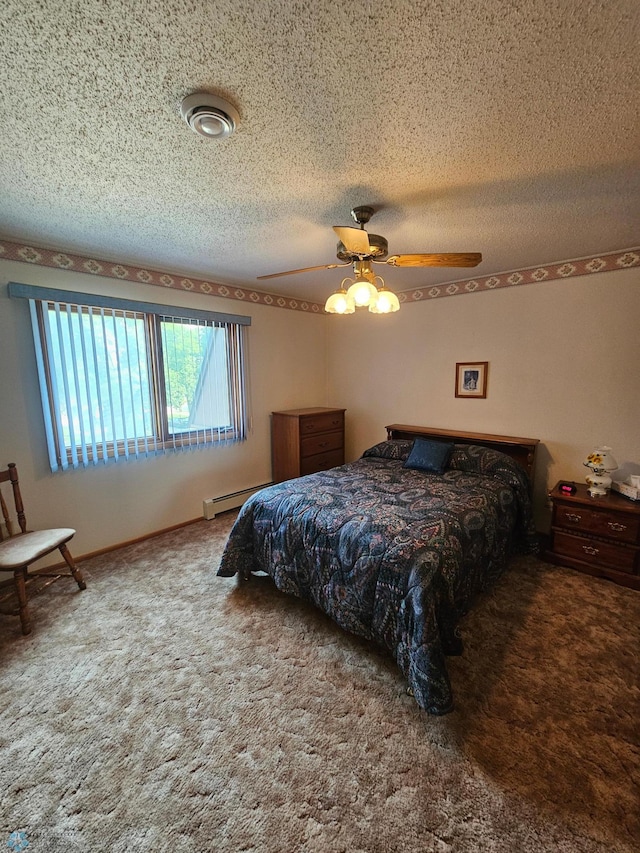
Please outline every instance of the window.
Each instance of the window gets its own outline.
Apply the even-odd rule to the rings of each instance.
[[[244,360],[244,334],[250,318],[45,289],[10,283],[9,295],[29,298],[51,467],[53,471],[107,460],[245,439],[246,430],[246,398]]]

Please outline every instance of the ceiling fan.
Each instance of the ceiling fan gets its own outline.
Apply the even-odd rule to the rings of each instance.
[[[474,267],[482,261],[481,253],[431,253],[388,255],[388,245],[385,237],[367,232],[364,228],[374,213],[374,208],[369,206],[359,206],[352,209],[351,214],[354,220],[360,227],[346,226],[332,226],[339,239],[336,256],[343,263],[334,263],[257,276],[263,280],[312,271],[344,267],[352,265],[356,276],[355,280],[344,279],[339,290],[328,299],[324,309],[330,313],[353,313],[356,307],[367,307],[374,313],[388,313],[399,309],[398,297],[386,288],[381,277],[374,274],[372,264],[384,264],[395,267]],[[346,281],[350,284],[349,290],[345,290]]]
[[[337,257],[345,263],[315,266],[258,276],[258,279],[268,279],[310,271],[347,266],[356,261],[368,260],[374,263],[381,263],[396,267],[475,267],[482,259],[481,253],[429,253],[392,255],[388,257],[388,244],[386,239],[379,235],[367,233],[364,228],[374,213],[374,208],[367,206],[359,206],[352,209],[351,214],[356,223],[360,225],[359,229],[352,226],[332,226],[340,241],[337,247]]]

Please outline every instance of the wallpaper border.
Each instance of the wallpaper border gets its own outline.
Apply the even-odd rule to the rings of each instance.
[[[640,246],[628,249],[577,259],[567,260],[479,277],[465,279],[399,293],[398,297],[401,302],[414,302],[446,296],[460,295],[480,291],[560,280],[573,277],[618,270],[640,265]]]
[[[178,274],[148,269],[129,264],[102,260],[53,249],[44,248],[0,239],[0,259],[8,260],[99,276],[200,293],[240,301],[317,314],[324,314],[324,304],[307,301],[233,285],[228,285]],[[567,260],[480,277],[469,278],[426,287],[397,292],[400,303],[407,303],[509,287],[546,282],[640,266],[640,246],[580,259]]]

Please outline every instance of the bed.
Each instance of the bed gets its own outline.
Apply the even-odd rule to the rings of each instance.
[[[224,550],[217,575],[248,580],[253,572],[266,572],[281,591],[309,601],[330,616],[340,627],[388,650],[393,655],[418,705],[430,714],[443,714],[453,710],[453,697],[445,657],[463,651],[457,625],[479,593],[491,587],[502,574],[514,553],[536,553],[538,541],[532,518],[530,492],[537,440],[394,424],[387,427],[387,439],[367,449],[360,459],[345,465],[270,486],[253,495],[241,508]]]

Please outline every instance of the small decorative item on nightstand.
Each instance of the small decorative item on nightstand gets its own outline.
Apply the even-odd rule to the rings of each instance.
[[[611,452],[611,448],[607,446],[603,446],[590,453],[584,462],[584,466],[590,468],[593,473],[586,477],[586,481],[589,493],[592,497],[605,496],[611,487],[612,481],[609,473],[617,469],[618,465]]]

